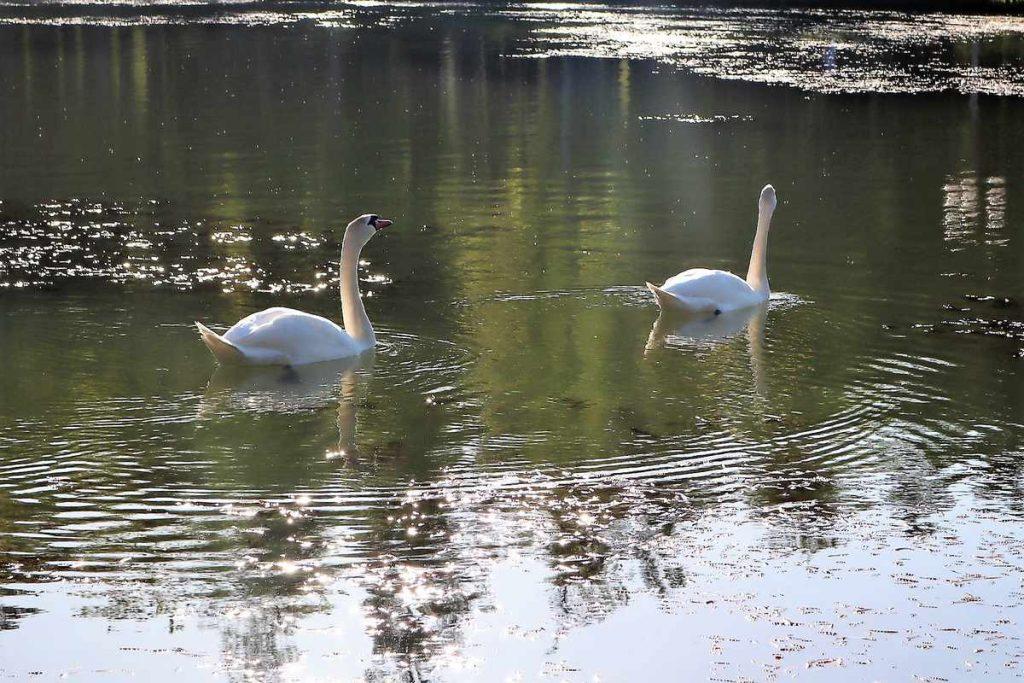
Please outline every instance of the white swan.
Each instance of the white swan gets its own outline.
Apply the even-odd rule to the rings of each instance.
[[[358,276],[358,260],[362,248],[378,231],[391,225],[392,221],[366,213],[348,224],[342,242],[340,271],[342,310],[344,329],[326,318],[287,308],[275,307],[249,315],[234,325],[223,335],[217,334],[200,323],[196,322],[203,341],[220,363],[252,365],[300,365],[338,359],[359,354],[375,346],[375,336],[359,293]]]
[[[772,216],[777,204],[774,188],[767,184],[763,189],[759,198],[757,228],[748,269],[745,281],[730,272],[700,268],[689,269],[670,278],[660,287],[646,283],[662,309],[689,314],[717,314],[753,306],[767,300],[770,294],[766,270],[767,240]]]

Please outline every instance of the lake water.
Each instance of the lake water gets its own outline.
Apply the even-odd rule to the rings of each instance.
[[[779,10],[386,4],[186,5],[143,3],[4,3],[0,12],[0,678],[104,680],[766,680],[1001,680],[1024,675],[1024,21],[1014,18]],[[219,330],[268,305],[288,305],[341,320],[335,275],[343,225],[365,211],[397,220],[364,251],[363,287],[380,348],[359,362],[238,373],[218,370],[191,323],[197,319]],[[779,191],[767,269],[774,291],[768,310],[685,325],[660,318],[644,285],[697,265],[746,272],[759,190],[768,181]]]

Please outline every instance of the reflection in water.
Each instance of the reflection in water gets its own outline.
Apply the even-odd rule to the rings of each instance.
[[[536,24],[536,39],[521,50],[532,56],[576,56],[653,60],[703,75],[787,85],[818,92],[897,92],[914,93],[955,89],[966,94],[978,92],[1014,96],[1024,93],[1024,83],[1021,79],[1019,43],[1024,32],[1024,21],[1017,17],[990,17],[800,8],[764,10],[706,7],[622,9],[601,4],[539,4],[508,11],[519,20]],[[999,36],[984,43],[984,64],[979,66],[977,54],[966,60],[961,52],[979,49],[978,37]],[[925,55],[937,57],[930,65]]]
[[[695,317],[693,316],[675,315],[670,311],[662,311],[652,327],[647,344],[647,351],[660,346],[693,343],[699,346],[712,346],[726,341],[745,330],[751,343],[751,354],[759,353],[763,334],[763,329],[769,306],[767,301],[760,305],[726,312],[720,314]],[[758,349],[753,348],[756,340]]]
[[[30,24],[0,28],[0,350],[0,676],[61,675],[260,679],[633,679],[642,658],[652,680],[824,675],[855,680],[892,677],[892,660],[909,676],[1009,677],[1024,657],[1011,629],[1020,621],[1022,372],[1021,266],[1022,102],[1011,97],[878,97],[876,90],[1017,91],[1020,36],[1013,19],[923,15],[551,6],[302,5],[301,15],[150,3],[123,5],[108,22],[54,25],[98,12],[96,4],[0,9]],[[215,373],[189,325],[194,318],[233,320],[273,304],[334,316],[340,218],[371,205],[409,224],[370,265],[366,304],[381,333],[373,365]],[[776,177],[795,228],[773,242],[773,272],[798,298],[773,298],[769,315],[650,325],[653,308],[637,276],[701,262],[736,271],[750,243],[738,195]],[[821,89],[868,90],[856,99],[753,86],[750,77]],[[665,64],[728,75],[730,82],[692,77]]]
[[[645,354],[658,347],[665,346],[685,346],[695,345],[699,348],[708,348],[724,343],[745,330],[755,390],[758,396],[765,397],[764,357],[763,338],[769,305],[767,301],[757,306],[725,312],[717,315],[695,317],[678,315],[671,311],[661,310],[651,330],[645,349]]]
[[[974,173],[966,172],[948,178],[943,187],[943,217],[945,239],[954,251],[977,245],[984,245],[998,247],[1005,246],[1009,240],[1004,234],[1006,207],[1006,179],[998,176],[979,178]]]
[[[398,33],[423,23],[441,31],[463,22],[478,26],[499,23],[512,54],[535,57],[570,56],[658,61],[704,75],[794,86],[818,92],[919,92],[955,89],[966,94],[1020,95],[1024,87],[1019,70],[1024,21],[1018,17],[797,8],[771,10],[707,6],[680,7],[608,5],[578,2],[513,4],[497,8],[487,3],[448,4],[441,13],[430,3],[337,2],[324,6],[305,4],[299,10],[285,2],[263,2],[259,8],[228,9],[218,2],[168,3],[128,2],[125,11],[97,9],[94,3],[71,3],[43,0],[34,6],[0,6],[0,26],[69,25],[115,27],[216,25],[253,28],[286,27],[295,30],[348,31],[389,29]],[[132,86],[145,89],[149,86],[144,69],[131,71]],[[138,61],[145,58],[133,33],[128,53]],[[121,84],[119,62],[112,63]]]
[[[374,354],[369,353],[333,361],[285,367],[218,366],[211,378],[199,407],[199,419],[211,419],[234,411],[287,413],[317,410],[337,405],[338,447],[325,453],[328,459],[340,458],[347,464],[352,465],[358,462],[356,443],[356,424],[360,383],[367,381],[372,377]]]

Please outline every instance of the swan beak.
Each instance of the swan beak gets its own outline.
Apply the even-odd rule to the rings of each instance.
[[[382,218],[378,218],[375,223],[374,226],[378,231],[388,227],[392,225],[392,221],[387,219]]]

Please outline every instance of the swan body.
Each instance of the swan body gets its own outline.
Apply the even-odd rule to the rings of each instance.
[[[197,322],[203,340],[221,363],[263,365],[298,365],[333,360],[361,353],[369,348],[365,341],[360,342],[335,323],[323,317],[284,307],[274,307],[250,315],[235,324],[222,337]]]
[[[746,279],[726,271],[697,268],[686,270],[670,278],[660,287],[648,282],[647,286],[654,295],[658,304],[663,310],[692,315],[714,315],[755,306],[767,300],[770,292],[766,270],[767,240],[771,218],[777,204],[774,188],[767,184],[762,190],[759,201],[757,229]]]
[[[323,317],[284,307],[275,307],[249,315],[234,325],[224,335],[219,335],[200,323],[195,322],[203,340],[220,364],[260,365],[301,365],[340,359],[357,355],[374,347],[375,337],[358,290],[358,259],[362,248],[376,232],[390,225],[391,221],[367,214],[356,219],[346,227],[341,256],[341,293],[344,328]]]

